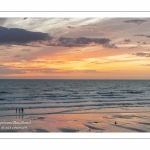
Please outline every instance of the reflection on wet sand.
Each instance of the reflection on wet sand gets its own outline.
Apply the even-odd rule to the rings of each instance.
[[[0,118],[0,122],[5,120],[6,121],[15,121],[13,120],[20,121],[32,121],[32,123],[27,125],[27,129],[21,130],[1,130],[0,128],[0,132],[5,132],[3,131],[10,132],[101,132],[150,132],[150,113],[148,112],[144,112],[140,113],[134,112],[127,113],[113,112],[107,113],[103,112],[105,113],[97,113],[91,114],[93,113],[85,114],[59,114],[39,115],[26,115],[21,113],[16,114],[16,116],[2,117]]]

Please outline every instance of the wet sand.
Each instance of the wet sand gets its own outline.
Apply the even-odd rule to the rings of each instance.
[[[35,115],[28,116],[26,115],[14,116],[4,117],[0,117],[0,132],[81,132],[100,132],[98,133],[105,132],[150,132],[150,112],[148,111],[139,111],[141,112],[135,111],[125,110],[121,112],[121,108],[120,111],[114,108],[114,111],[108,112],[107,113],[108,109],[102,112],[97,113],[75,114],[59,114]],[[140,110],[139,107],[138,110]]]

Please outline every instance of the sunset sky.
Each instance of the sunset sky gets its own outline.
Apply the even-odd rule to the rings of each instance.
[[[150,79],[150,18],[0,18],[0,79],[14,79],[25,79],[66,79]]]

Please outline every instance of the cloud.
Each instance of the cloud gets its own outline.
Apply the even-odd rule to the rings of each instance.
[[[150,53],[139,52],[137,53],[132,54],[134,55],[142,57],[150,57]]]
[[[69,47],[78,46],[83,46],[93,43],[97,44],[104,45],[110,42],[110,39],[104,38],[88,38],[84,37],[74,38],[70,38],[60,37],[58,40],[58,45],[63,46]]]
[[[129,47],[129,49],[134,49],[139,47],[136,46],[133,46]]]
[[[111,61],[101,62],[96,61],[91,63],[98,64],[106,64],[111,63]]]
[[[76,27],[68,26],[66,27],[69,28],[74,28]]]
[[[13,57],[21,57],[21,55],[16,55]]]
[[[149,38],[150,38],[150,35],[139,34],[137,35],[133,35],[136,36],[143,36]]]
[[[46,74],[59,73],[61,72],[61,70],[53,68],[39,68],[41,69],[34,68],[30,69],[28,68],[25,70],[31,73],[42,73]]]
[[[107,43],[107,44],[102,45],[107,48],[119,48],[114,44]]]
[[[71,18],[64,18],[64,20],[69,21],[70,21]]]
[[[127,42],[131,42],[131,40],[130,39],[126,39],[123,41]]]
[[[86,69],[82,70],[76,70],[73,72],[77,72],[88,73],[101,73],[99,71],[91,69]]]
[[[89,27],[94,26],[99,26],[96,24],[89,24],[87,25],[81,25],[81,27],[87,27],[85,26]]]
[[[0,25],[3,25],[7,19],[8,18],[0,18]]]
[[[19,70],[13,69],[10,68],[10,67],[2,65],[0,65],[0,75],[9,74],[22,74],[26,72],[24,72]]]
[[[32,42],[37,41],[51,39],[53,38],[51,37],[46,33],[38,32],[33,32],[18,28],[10,28],[0,27],[0,44],[23,44]]]
[[[150,66],[150,64],[142,64],[142,66]]]
[[[63,73],[61,74],[66,73],[101,73],[99,71],[91,69],[87,69],[77,70],[65,70],[54,68],[39,68],[41,69],[34,68],[30,68],[32,69],[27,68],[27,69],[24,70],[31,73],[36,73],[51,74],[59,74]]]
[[[32,51],[29,49],[21,49],[21,51],[28,52]]]
[[[81,44],[89,44],[93,42],[93,43],[98,44],[105,44],[111,41],[109,40],[111,39],[101,38],[89,38],[81,37],[76,39],[76,43]]]
[[[138,25],[143,23],[146,22],[147,22],[147,20],[139,19],[135,19],[131,20],[122,21],[125,23],[133,23],[138,24]]]

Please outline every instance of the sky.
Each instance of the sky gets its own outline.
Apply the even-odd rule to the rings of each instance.
[[[23,18],[0,18],[0,79],[150,79],[150,18],[79,18],[37,18],[25,17]]]

